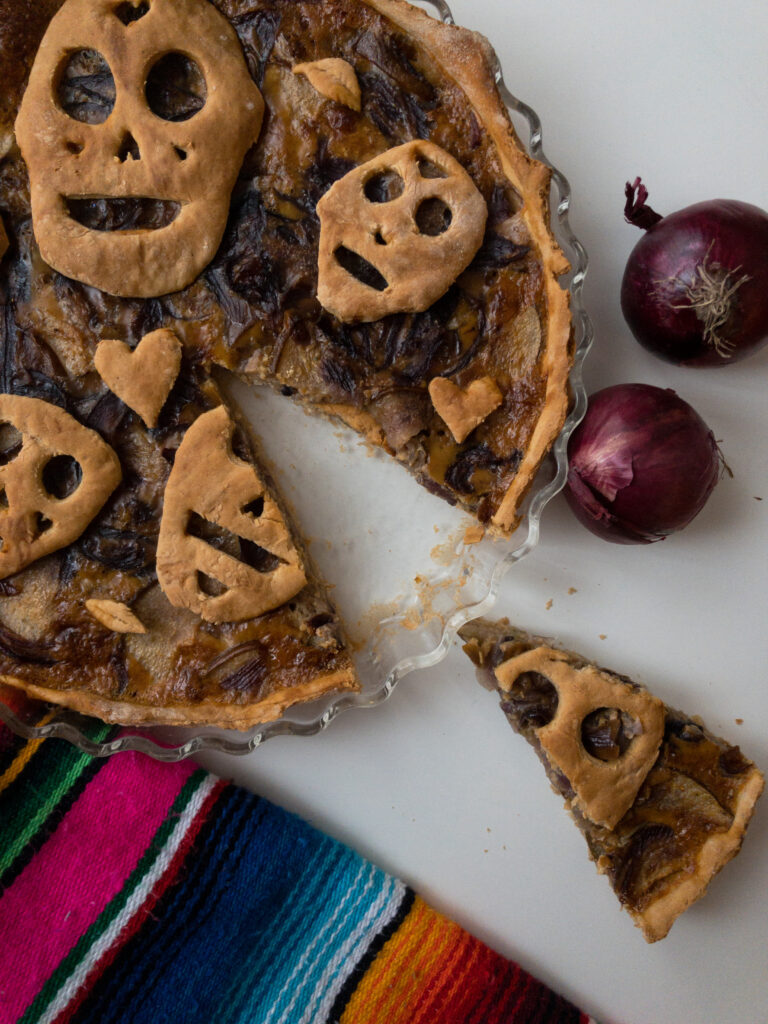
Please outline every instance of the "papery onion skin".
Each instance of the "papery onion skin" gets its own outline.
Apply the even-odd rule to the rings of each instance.
[[[673,391],[644,384],[620,384],[603,389],[590,397],[586,416],[569,441],[569,473],[564,496],[579,521],[597,536],[614,543],[639,544],[656,542],[687,526],[704,506],[721,475],[723,460],[713,433],[696,411]]]
[[[768,343],[768,214],[755,205],[733,200],[715,200],[698,203],[662,218],[646,205],[647,191],[639,178],[626,185],[625,219],[647,231],[630,254],[621,285],[621,308],[634,337],[648,350],[673,364],[691,366],[723,366],[739,361]]]

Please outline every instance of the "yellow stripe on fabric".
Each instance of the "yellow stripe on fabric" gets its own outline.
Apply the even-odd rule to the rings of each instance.
[[[411,910],[397,931],[383,947],[372,963],[340,1017],[339,1024],[380,1024],[385,1021],[389,1024],[411,1024],[416,1003],[433,976],[441,971],[445,955],[459,940],[462,929],[433,910],[417,896]]]
[[[7,788],[18,777],[45,740],[40,738],[28,741],[11,764],[0,778],[0,792]],[[37,724],[38,727],[47,724],[53,717],[56,712],[52,710],[44,715]]]

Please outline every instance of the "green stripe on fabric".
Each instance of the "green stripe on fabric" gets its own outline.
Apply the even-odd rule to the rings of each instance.
[[[23,850],[92,760],[91,756],[66,743],[51,740],[43,742],[18,777],[0,797],[0,875],[4,874],[14,860]],[[111,727],[100,725],[92,729],[94,741],[100,741],[108,735]]]
[[[86,957],[91,947],[122,912],[144,877],[151,869],[178,823],[178,819],[208,776],[204,769],[198,769],[189,777],[138,863],[120,891],[106,907],[49,978],[23,1016],[19,1019],[18,1024],[34,1024],[45,1011],[74,971]]]
[[[27,844],[5,871],[0,872],[0,892],[9,887],[20,875],[53,835],[66,815],[105,764],[94,757],[83,769],[57,802]]]

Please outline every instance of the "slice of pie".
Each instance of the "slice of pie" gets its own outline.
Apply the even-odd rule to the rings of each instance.
[[[53,381],[16,360],[17,348],[7,370],[25,384],[23,396],[0,395],[0,417],[6,420],[0,440],[0,479],[9,503],[3,519],[6,534],[35,520],[28,535],[32,545],[43,543],[64,521],[77,535],[70,543],[38,558],[33,546],[30,562],[0,580],[0,679],[38,697],[115,723],[209,724],[241,729],[279,717],[290,705],[359,685],[337,615],[265,472],[255,460],[251,441],[221,399],[214,381],[185,357],[153,430],[93,373],[82,380],[83,392],[68,399],[69,413],[56,403]],[[37,459],[45,493],[25,493],[23,462]],[[68,506],[88,487],[96,491],[97,514]],[[93,463],[89,441],[116,454],[105,466]],[[86,435],[78,450],[64,432],[68,419]],[[24,418],[29,408],[41,418],[35,424]],[[59,415],[48,429],[50,410]]]
[[[511,724],[536,750],[551,782],[584,835],[599,872],[607,875],[616,894],[650,943],[665,937],[677,917],[704,893],[713,877],[738,853],[756,803],[764,787],[763,773],[735,746],[709,732],[701,721],[671,708],[626,677],[597,666],[578,655],[552,646],[551,641],[524,633],[503,622],[493,624],[477,620],[463,628],[464,649],[478,669],[481,681],[499,693],[503,710]]]
[[[549,170],[524,154],[496,87],[493,52],[481,36],[438,22],[402,0],[43,0],[0,7],[0,213],[9,244],[0,264],[1,403],[0,474],[0,674],[30,692],[115,721],[246,725],[275,717],[298,700],[357,685],[338,619],[275,492],[221,400],[212,373],[222,368],[277,389],[323,415],[338,417],[405,465],[423,485],[504,535],[518,523],[521,502],[566,416],[572,348],[568,295],[559,279],[569,269],[549,227]]]

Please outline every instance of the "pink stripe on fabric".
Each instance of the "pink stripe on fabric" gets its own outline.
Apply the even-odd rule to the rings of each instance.
[[[89,784],[67,814],[57,829],[0,899],[0,1015],[3,1021],[16,1020],[31,1002],[53,971],[124,885],[195,767],[185,764],[161,765],[140,754],[122,753],[112,757]]]

